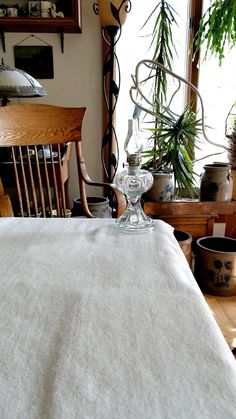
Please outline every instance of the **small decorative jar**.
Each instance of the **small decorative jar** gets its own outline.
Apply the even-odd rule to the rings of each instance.
[[[149,191],[145,194],[146,199],[148,199],[152,201],[172,201],[174,198],[175,183],[174,180],[174,174],[172,173],[157,172],[152,174],[154,179],[153,185]]]
[[[225,163],[216,163],[204,165],[204,169],[205,171],[201,177],[200,186],[200,201],[229,201],[232,199],[233,183],[231,172],[231,168],[229,164]]]

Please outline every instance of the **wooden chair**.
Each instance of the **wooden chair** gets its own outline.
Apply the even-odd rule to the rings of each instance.
[[[86,108],[68,108],[50,105],[34,104],[18,104],[0,108],[0,147],[7,147],[0,150],[0,160],[4,153],[9,157],[1,159],[0,166],[0,175],[4,184],[4,180],[9,186],[10,178],[14,181],[14,188],[17,198],[17,205],[14,214],[18,216],[33,216],[52,217],[55,213],[59,217],[65,217],[69,202],[68,192],[69,166],[73,142],[75,145],[79,180],[78,182],[82,204],[83,214],[88,217],[93,217],[89,210],[86,197],[85,183],[97,186],[108,187],[112,189],[117,199],[117,216],[122,213],[126,204],[124,196],[116,189],[115,185],[102,182],[92,182],[87,173],[81,147],[82,131],[82,124]]]
[[[0,179],[0,217],[12,217],[13,215],[13,211],[10,199],[8,195],[6,194],[5,194],[2,183],[1,178]]]

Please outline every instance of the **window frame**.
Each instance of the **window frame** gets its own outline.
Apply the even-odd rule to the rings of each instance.
[[[203,6],[203,0],[190,0],[188,7],[188,18],[189,22],[186,39],[186,45],[188,57],[186,64],[186,77],[188,81],[192,83],[196,87],[198,87],[199,75],[199,62],[200,50],[197,51],[193,41],[198,31],[199,27],[200,20],[202,16]],[[197,107],[196,93],[188,86],[186,90],[185,105],[192,105],[193,111],[196,111]],[[107,125],[108,117],[108,112],[105,101],[103,96],[103,131],[105,131]],[[102,46],[102,50],[103,64],[104,62],[104,58],[107,53],[107,45],[103,40]],[[114,111],[114,128],[116,128],[116,117]],[[107,164],[108,155],[105,152],[104,158]],[[112,148],[115,149],[116,145],[113,137],[113,140]],[[104,180],[106,180],[106,177],[104,173]],[[108,96],[110,91],[107,91]]]
[[[196,46],[192,43],[199,29],[199,26],[202,15],[203,7],[203,0],[190,0],[189,11],[189,24],[187,40],[187,48],[189,48],[189,56],[187,64],[187,80],[191,82],[195,87],[198,87],[199,79],[199,65],[200,51],[196,49]],[[196,111],[197,104],[196,101],[196,93],[188,86],[186,94],[186,105],[192,104],[193,110]]]

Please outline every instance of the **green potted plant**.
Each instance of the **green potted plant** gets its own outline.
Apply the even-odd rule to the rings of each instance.
[[[167,179],[167,183],[162,192],[158,192],[155,199],[154,186],[148,194],[153,200],[158,199],[171,200],[174,194],[171,185],[170,173],[173,173],[174,179],[174,183],[177,187],[179,192],[185,191],[188,195],[192,196],[194,189],[194,176],[192,158],[196,139],[201,131],[201,124],[192,110],[191,106],[187,106],[182,112],[178,113],[171,109],[174,96],[178,93],[179,87],[178,85],[173,94],[169,94],[167,74],[161,67],[151,63],[147,65],[149,73],[140,82],[141,89],[137,91],[141,94],[142,100],[146,99],[141,90],[147,83],[151,83],[152,87],[148,94],[152,99],[145,101],[149,103],[149,110],[145,108],[146,113],[152,116],[147,122],[147,115],[144,123],[152,126],[147,129],[150,134],[148,144],[150,145],[142,152],[142,167],[151,171],[154,175],[154,184],[156,184],[155,179],[161,172],[161,179],[164,175]],[[154,46],[154,52],[151,60],[157,62],[171,71],[175,49],[173,41],[172,30],[173,26],[177,23],[175,17],[176,13],[167,0],[160,0],[142,27],[144,27],[151,18],[155,18],[150,46]],[[157,183],[163,183],[159,179]]]
[[[142,155],[143,159],[142,168],[152,171],[154,177],[156,173],[168,174],[173,173],[174,180],[180,194],[184,191],[190,196],[193,196],[195,184],[195,179],[192,160],[192,152],[201,131],[201,121],[197,119],[195,115],[188,106],[182,113],[178,115],[173,113],[169,108],[167,113],[156,113],[155,120],[156,126],[150,129],[153,139],[154,146],[143,151]],[[172,194],[170,187],[170,177],[166,176],[167,180],[166,192],[166,196],[161,199],[168,198],[168,193]],[[149,195],[153,200],[154,198],[152,189]]]

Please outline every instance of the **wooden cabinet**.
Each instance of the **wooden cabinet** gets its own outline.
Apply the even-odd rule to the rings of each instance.
[[[25,3],[20,0],[19,3],[19,9],[17,17],[11,17],[6,15],[0,17],[0,28],[1,32],[40,32],[51,33],[56,32],[79,33],[81,32],[81,0],[72,0],[56,1],[52,1],[52,3],[55,3],[57,11],[61,11],[64,15],[64,17],[46,18],[37,17],[33,17],[29,16],[28,7],[29,2]],[[11,2],[5,1],[4,4],[9,4],[9,8]]]
[[[226,228],[225,235],[231,237],[236,237],[236,201],[221,202],[213,201],[209,202],[194,200],[181,200],[177,201],[167,202],[162,201],[156,202],[144,202],[144,212],[154,218],[162,219],[177,229],[189,232],[194,239],[205,236],[212,235],[214,222],[221,222],[226,224]]]

